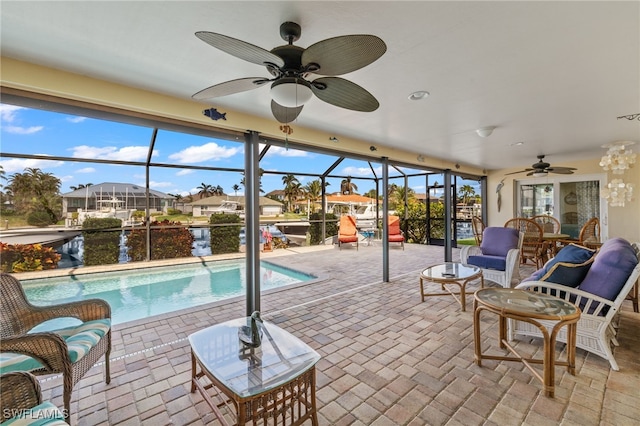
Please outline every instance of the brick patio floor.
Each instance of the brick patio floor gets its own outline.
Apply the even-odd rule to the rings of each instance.
[[[576,375],[572,376],[562,367],[556,367],[556,398],[545,397],[541,385],[520,362],[484,361],[481,368],[473,363],[472,296],[464,313],[451,296],[432,297],[421,303],[418,276],[423,267],[443,261],[443,247],[406,245],[404,250],[392,245],[390,249],[390,283],[382,283],[381,250],[379,245],[358,248],[304,248],[275,251],[264,256],[265,260],[317,275],[320,279],[314,283],[262,295],[262,318],[278,324],[313,347],[322,357],[317,366],[317,399],[320,425],[637,425],[640,418],[640,318],[626,301],[621,314],[619,337],[620,346],[614,350],[621,371],[611,371],[607,361],[578,349]],[[200,395],[190,393],[190,351],[187,335],[210,325],[245,315],[245,298],[241,298],[114,326],[111,362],[112,379],[109,385],[104,384],[103,365],[96,365],[76,386],[73,393],[71,422],[75,425],[194,425],[217,424]],[[497,351],[497,317],[485,313],[482,330],[483,348]],[[42,379],[44,397],[62,407],[62,377]],[[515,345],[523,353],[539,356],[542,351],[540,340],[522,340]],[[522,267],[522,275],[526,276],[534,268]],[[564,345],[558,343],[557,350],[564,356]],[[458,251],[454,249],[454,260],[458,260]]]

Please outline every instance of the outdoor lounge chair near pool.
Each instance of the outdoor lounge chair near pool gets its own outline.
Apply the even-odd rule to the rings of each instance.
[[[77,302],[42,307],[29,304],[20,282],[10,274],[2,273],[0,277],[0,295],[2,302],[0,306],[0,374],[16,371],[28,371],[36,375],[63,374],[63,395],[65,420],[69,419],[71,394],[74,386],[95,363],[104,355],[105,359],[105,383],[110,383],[109,357],[111,346],[111,310],[108,303],[99,299],[93,299]],[[74,317],[81,323],[53,331],[29,333],[34,327],[52,319]]]
[[[340,218],[340,221],[338,235],[338,243],[340,250],[343,243],[356,243],[356,249],[358,249],[358,235],[356,225],[356,221],[355,216],[345,215]]]
[[[405,240],[404,235],[400,227],[400,219],[398,216],[390,215],[388,218],[388,242],[397,242],[401,243],[402,248],[404,251],[404,242]]]

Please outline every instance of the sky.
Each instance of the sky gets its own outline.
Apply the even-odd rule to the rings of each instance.
[[[153,129],[151,128],[4,104],[0,104],[0,153],[35,154],[61,157],[145,162],[147,157]],[[188,134],[159,130],[152,158],[154,163],[244,169],[243,144]],[[69,161],[19,159],[0,157],[0,164],[8,177],[15,173],[24,173],[25,168],[38,168],[59,177],[63,194],[72,190],[72,186],[110,182],[128,183],[145,186],[145,168],[141,167]],[[244,189],[240,183],[243,175],[237,172],[152,167],[150,171],[150,188],[164,193],[184,195],[197,194],[203,184],[223,187],[225,194],[242,196]],[[336,161],[338,157],[272,146],[260,163],[261,168],[268,171],[316,173],[322,174]],[[363,179],[374,177],[369,164],[364,161],[345,159],[331,174],[342,176],[350,176],[360,195],[376,187],[374,181]],[[264,174],[261,181],[264,194],[283,189],[282,175]],[[409,186],[417,193],[426,193],[425,177],[409,178]],[[341,178],[330,179],[327,193],[339,191]],[[316,177],[296,176],[303,186]],[[382,176],[382,166],[377,163],[371,163],[378,177]],[[392,183],[403,186],[403,179],[392,179]],[[442,175],[430,179],[442,183]],[[418,173],[418,171],[405,169],[406,173]],[[234,184],[240,185],[240,190],[234,191]],[[399,174],[390,172],[390,177]]]

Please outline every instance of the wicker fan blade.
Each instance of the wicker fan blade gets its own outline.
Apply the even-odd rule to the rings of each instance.
[[[279,67],[284,66],[284,60],[278,56],[264,49],[249,43],[230,37],[220,34],[204,31],[200,31],[195,33],[198,38],[212,46],[236,57],[255,64],[262,65],[271,63]]]
[[[527,168],[527,169],[514,172],[504,174],[506,175],[504,176],[509,175],[523,173],[528,172],[533,170],[535,170],[531,168]]]
[[[293,122],[298,116],[302,112],[303,106],[296,107],[292,108],[283,106],[279,104],[272,100],[271,103],[271,108],[273,115],[277,121],[284,124]]]
[[[347,109],[365,112],[371,112],[376,110],[380,106],[375,97],[366,90],[360,86],[347,80],[336,77],[325,77],[314,80],[311,85],[312,92],[320,99],[330,104]]]
[[[573,171],[578,169],[567,167],[554,167],[550,168],[547,168],[546,171],[557,174],[573,174]]]
[[[228,81],[209,87],[198,92],[192,96],[194,99],[201,100],[220,97],[251,90],[262,86],[270,81],[262,77],[251,77],[249,78],[245,78]]]
[[[308,47],[303,53],[301,58],[303,66],[311,64],[316,64],[320,66],[320,70],[312,72],[319,75],[332,76],[341,75],[354,71],[370,64],[379,58],[385,53],[387,48],[385,42],[378,37],[371,35],[346,35],[327,39],[316,43]]]

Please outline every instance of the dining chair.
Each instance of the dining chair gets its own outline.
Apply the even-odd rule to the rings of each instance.
[[[505,223],[504,227],[517,229],[523,233],[523,238],[520,256],[522,265],[530,260],[539,268],[543,266],[547,259],[547,244],[543,237],[543,228],[535,221],[528,218],[519,217],[510,219]]]
[[[482,238],[483,232],[485,228],[486,227],[481,218],[477,216],[473,216],[472,219],[472,230],[476,243],[476,245],[480,246],[482,242]]]
[[[559,234],[561,229],[561,224],[559,220],[552,216],[548,215],[539,215],[531,217],[531,219],[537,222],[543,229],[543,233],[550,233]]]

